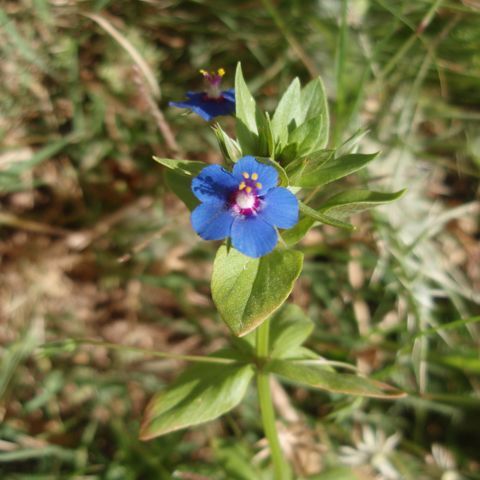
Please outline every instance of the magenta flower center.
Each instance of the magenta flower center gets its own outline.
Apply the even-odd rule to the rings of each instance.
[[[254,173],[250,174],[244,171],[242,175],[244,179],[239,185],[237,190],[233,194],[231,198],[231,207],[236,214],[247,216],[256,214],[263,204],[260,198],[260,190],[262,189],[262,185],[258,180],[258,174]]]
[[[211,100],[216,100],[218,101],[223,99],[222,91],[220,87],[222,79],[225,74],[225,69],[221,68],[216,71],[218,72],[213,71],[209,72],[205,70],[200,70],[200,72],[203,76],[207,85],[206,90],[206,99]]]

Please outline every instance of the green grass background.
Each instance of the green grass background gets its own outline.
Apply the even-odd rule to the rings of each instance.
[[[232,88],[235,64],[241,60],[246,79],[261,105],[272,112],[281,93],[296,75],[304,82],[319,74],[325,80],[333,121],[330,146],[337,146],[360,128],[368,129],[361,150],[383,152],[366,173],[347,180],[336,189],[367,184],[375,189],[409,189],[400,202],[353,219],[358,228],[353,235],[326,226],[313,231],[300,246],[306,255],[305,269],[291,299],[310,314],[316,329],[308,346],[330,359],[349,362],[365,373],[403,388],[410,395],[395,402],[361,400],[285,386],[276,393],[283,434],[290,439],[297,478],[374,479],[372,461],[352,469],[340,467],[339,446],[357,443],[366,424],[389,435],[401,431],[402,440],[389,458],[403,479],[446,478],[447,473],[480,479],[480,331],[478,327],[480,295],[479,195],[480,151],[480,3],[475,0],[266,0],[260,1],[180,0],[3,0],[0,9],[0,479],[272,479],[264,454],[257,402],[253,390],[241,406],[218,422],[144,443],[136,440],[143,409],[152,394],[167,385],[183,365],[130,350],[60,341],[84,337],[127,346],[189,354],[205,354],[227,343],[229,334],[214,311],[208,290],[215,244],[198,241],[189,224],[188,212],[164,186],[162,167],[150,157],[171,154],[163,134],[169,128],[184,158],[220,162],[213,132],[202,120],[168,107],[168,100],[182,100],[185,91],[202,88],[199,68],[226,68],[225,85]],[[221,119],[223,127],[233,133],[232,119]],[[431,451],[441,444],[443,463]]]

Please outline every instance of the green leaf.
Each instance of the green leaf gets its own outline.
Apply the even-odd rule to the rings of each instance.
[[[258,142],[258,130],[256,120],[256,106],[255,101],[250,92],[245,82],[240,62],[237,65],[235,80],[236,127],[236,131],[238,140],[242,148],[243,154],[255,154]]]
[[[316,117],[323,116],[325,122],[326,128],[324,144],[321,148],[325,147],[328,141],[329,125],[329,118],[328,101],[323,83],[320,77],[317,77],[309,82],[302,90],[301,95],[301,108],[299,114],[296,118],[297,126],[303,123],[308,119]]]
[[[439,359],[440,363],[455,368],[462,370],[462,371],[476,374],[480,374],[480,358],[475,354],[467,356],[468,355],[457,354],[459,355],[442,355]]]
[[[259,129],[258,141],[259,145],[257,154],[268,157],[274,157],[274,153],[275,148],[274,139],[270,117],[269,117],[268,113],[264,112],[257,108],[256,114],[256,118]]]
[[[301,241],[309,231],[315,224],[316,222],[313,218],[305,216],[306,217],[301,218],[297,224],[292,228],[285,231],[281,233],[282,238],[286,244],[290,247]]]
[[[187,207],[189,210],[193,210],[200,202],[194,195],[191,189],[192,175],[188,175],[184,173],[180,170],[167,170],[165,173],[165,178],[166,184],[177,196]]]
[[[368,129],[363,128],[359,129],[350,137],[336,150],[335,155],[336,157],[340,157],[351,153],[355,151],[360,142],[363,138],[368,132]]]
[[[170,169],[188,176],[195,176],[199,174],[202,169],[209,165],[199,161],[195,161],[174,159],[164,158],[153,156],[153,159],[157,162]]]
[[[275,140],[279,145],[286,145],[288,141],[288,135],[289,129],[296,127],[295,118],[299,116],[301,108],[300,97],[300,80],[296,77],[291,83],[280,100],[272,118],[272,129]]]
[[[297,125],[302,125],[309,124],[310,138],[316,131],[315,142],[311,144],[309,152],[315,149],[324,149],[328,143],[329,135],[329,117],[328,102],[323,83],[319,76],[311,81],[302,89],[301,96],[301,113],[297,119]],[[302,151],[307,151],[307,145],[305,145]]]
[[[253,366],[249,365],[236,364],[230,365],[204,364],[195,364],[187,369],[172,385],[152,399],[146,410],[140,433],[140,439],[147,440],[174,431],[213,420],[232,409],[240,403],[254,374]]]
[[[277,157],[287,163],[297,159],[298,157],[314,151],[324,149],[328,143],[329,133],[329,119],[328,104],[323,83],[319,77],[310,82],[306,87],[301,90],[299,98],[295,96],[299,93],[292,82],[289,100],[291,104],[298,103],[290,108],[293,119],[287,121],[287,133],[283,130],[276,134],[277,144]],[[285,135],[289,138],[285,141]],[[277,139],[281,135],[281,139]]]
[[[304,313],[301,308],[293,304],[286,305],[273,316],[270,322],[270,354],[272,358],[283,358],[287,357],[300,346],[309,336],[313,329],[313,323]]]
[[[261,258],[251,258],[244,255],[232,248],[228,252],[226,246],[221,246],[218,251],[214,263],[211,287],[213,300],[223,320],[235,335],[242,336],[253,330],[282,305],[292,290],[294,283],[301,271],[303,263],[303,253],[291,250],[275,250],[271,253]]]
[[[169,169],[165,173],[165,180],[167,185],[187,207],[191,211],[200,203],[196,197],[192,194],[191,187],[192,177],[197,176],[207,165],[205,162],[164,158],[153,156],[153,159]]]
[[[213,450],[215,461],[215,470],[212,471],[210,476],[196,477],[191,477],[191,480],[206,478],[215,479],[245,480],[260,479],[264,478],[262,475],[262,467],[255,462],[252,462],[252,455],[251,446],[246,442],[239,442],[237,437],[233,436],[229,439],[225,439],[218,436],[212,437],[210,446]],[[221,467],[222,473],[218,477],[219,471],[218,467]],[[198,470],[195,468],[195,473],[199,474]]]
[[[322,213],[327,213],[336,218],[342,218],[365,210],[371,208],[392,202],[399,198],[407,191],[404,189],[397,192],[378,192],[363,190],[344,191],[330,198],[323,204],[319,210]]]
[[[236,163],[243,155],[239,144],[233,139],[225,132],[223,130],[219,124],[213,125],[213,130],[216,137],[223,156],[227,162]]]
[[[299,202],[299,207],[300,211],[309,217],[315,220],[338,228],[342,228],[351,231],[355,230],[354,226],[348,223],[342,221],[336,218],[326,215],[323,213],[313,209],[302,202]]]
[[[334,156],[334,150],[327,150],[323,149],[309,153],[298,158],[297,158],[295,152],[295,159],[286,165],[285,170],[289,177],[290,184],[297,185],[304,182],[303,178],[307,179],[316,175],[317,170],[319,170],[323,164],[331,160]],[[285,150],[282,154],[283,158],[285,158]]]
[[[297,145],[296,151],[297,155],[304,155],[324,147],[326,143],[325,139],[328,138],[328,126],[325,120],[324,114],[320,114],[309,119],[293,130],[289,136],[288,143]]]
[[[405,393],[395,388],[381,382],[350,374],[342,374],[327,370],[324,366],[284,360],[274,359],[268,363],[267,367],[270,372],[277,374],[293,382],[303,384],[315,388],[335,393],[380,398],[399,398],[405,396]]]
[[[361,169],[374,159],[379,153],[375,153],[373,154],[351,154],[336,158],[331,157],[329,160],[308,175],[304,174],[296,181],[295,185],[304,188],[314,188],[325,185],[331,182],[344,177]]]

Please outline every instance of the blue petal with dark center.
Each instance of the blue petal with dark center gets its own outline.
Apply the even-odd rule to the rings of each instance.
[[[185,95],[189,99],[181,102],[169,102],[170,106],[189,109],[197,114],[207,121],[209,121],[218,116],[235,114],[235,100],[234,89],[228,90],[222,92],[222,97],[218,99],[210,99],[207,97],[205,92],[189,92]]]
[[[200,201],[210,203],[219,203],[226,204],[232,192],[238,188],[238,183],[232,174],[219,165],[211,165],[206,167],[200,172],[198,176],[193,179],[191,187],[194,194]]]
[[[206,203],[202,203],[194,209],[191,215],[191,222],[194,229],[204,240],[220,240],[230,236],[230,232],[234,219],[231,210],[218,204]]]
[[[291,228],[298,222],[299,212],[299,208],[298,201],[294,194],[285,188],[281,187],[277,187],[270,190],[263,199],[263,208],[258,214],[263,220],[279,228],[286,229]]]
[[[271,252],[276,246],[278,239],[278,235],[274,227],[270,224],[266,222],[258,216],[239,216],[234,219],[231,229],[231,233],[232,245],[240,252],[250,257],[257,258],[265,255]]]
[[[252,174],[257,173],[258,179],[255,181],[260,183],[262,187],[258,192],[259,195],[263,196],[272,188],[276,187],[278,183],[278,174],[275,168],[258,162],[253,156],[248,155],[239,159],[237,163],[235,164],[232,173],[239,183],[244,180],[243,173],[247,173],[251,179]]]

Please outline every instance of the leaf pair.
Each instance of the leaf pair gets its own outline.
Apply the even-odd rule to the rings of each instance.
[[[248,337],[236,341],[247,355],[231,350],[221,351],[211,357],[211,361],[224,359],[225,363],[202,363],[191,366],[168,388],[153,398],[146,411],[140,434],[141,439],[146,440],[177,430],[213,420],[228,412],[241,402],[255,373],[255,361],[251,344],[252,338]],[[355,375],[338,373],[327,365],[319,363],[305,363],[305,359],[320,360],[317,355],[302,347],[303,342],[307,339],[313,328],[311,320],[306,317],[300,308],[294,305],[287,305],[271,318],[270,359],[264,367],[267,372],[275,374],[287,381],[330,392],[386,399],[402,397],[403,393],[385,384]]]

